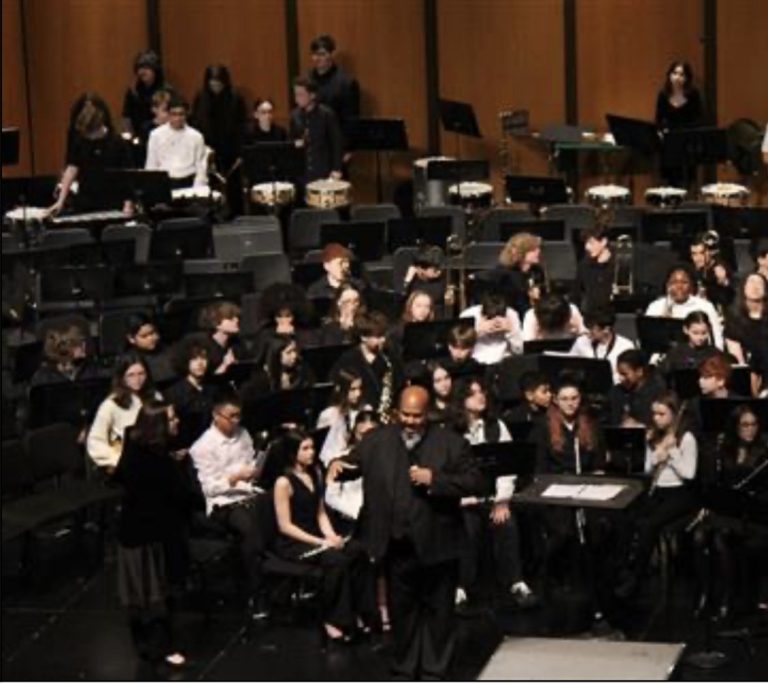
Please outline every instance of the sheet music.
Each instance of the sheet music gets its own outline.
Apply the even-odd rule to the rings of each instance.
[[[560,484],[551,484],[541,493],[542,497],[563,498],[570,498],[576,500],[607,501],[613,499],[622,491],[626,488],[624,485],[606,484],[589,484],[585,485],[579,484],[572,485]]]

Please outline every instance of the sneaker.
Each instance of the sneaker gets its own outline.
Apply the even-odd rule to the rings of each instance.
[[[467,594],[463,588],[460,587],[456,589],[455,604],[457,607],[463,605],[467,602]]]
[[[513,600],[516,606],[521,609],[530,609],[538,606],[540,601],[527,584],[523,581],[519,581],[512,586],[510,590]]]

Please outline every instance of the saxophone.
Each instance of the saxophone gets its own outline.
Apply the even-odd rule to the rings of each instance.
[[[393,369],[391,361],[383,351],[381,355],[387,367],[382,382],[382,387],[379,399],[378,414],[380,422],[385,425],[391,423],[392,414],[393,394],[394,384]]]

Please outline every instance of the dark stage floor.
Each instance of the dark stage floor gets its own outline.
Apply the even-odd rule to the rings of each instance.
[[[4,578],[2,598],[2,680],[107,680],[160,679],[168,675],[142,662],[134,653],[125,616],[116,599],[114,562],[110,559],[88,578],[78,578],[69,558],[55,554],[38,563],[37,589],[19,586],[15,580]],[[270,624],[246,630],[231,581],[213,579],[214,604],[207,622],[194,600],[183,600],[178,617],[180,641],[190,663],[182,672],[173,674],[174,680],[387,680],[387,640],[380,636],[340,649],[322,650],[319,630],[308,612],[300,611],[291,625]],[[523,614],[507,609],[477,609],[459,619],[461,646],[455,672],[456,679],[475,679],[504,635],[548,637],[584,637],[583,603],[578,594],[560,591],[540,609]],[[652,583],[634,604],[622,607],[612,621],[632,640],[687,642],[689,652],[700,648],[704,625],[692,618],[692,581],[681,575],[676,576],[672,599],[667,607],[651,600]],[[732,658],[726,667],[710,672],[696,670],[683,662],[675,674],[679,680],[763,680],[768,669],[768,638],[764,635],[751,642],[751,651],[743,641],[716,641]],[[762,626],[764,632],[767,619],[743,614],[734,625]]]

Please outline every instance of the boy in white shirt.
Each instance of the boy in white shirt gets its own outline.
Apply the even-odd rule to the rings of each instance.
[[[635,347],[629,339],[617,334],[614,329],[616,317],[614,312],[608,308],[592,310],[585,314],[584,321],[587,333],[578,337],[572,347],[569,355],[588,358],[607,359],[610,363],[615,384],[621,380],[617,371],[617,359],[622,352]]]

